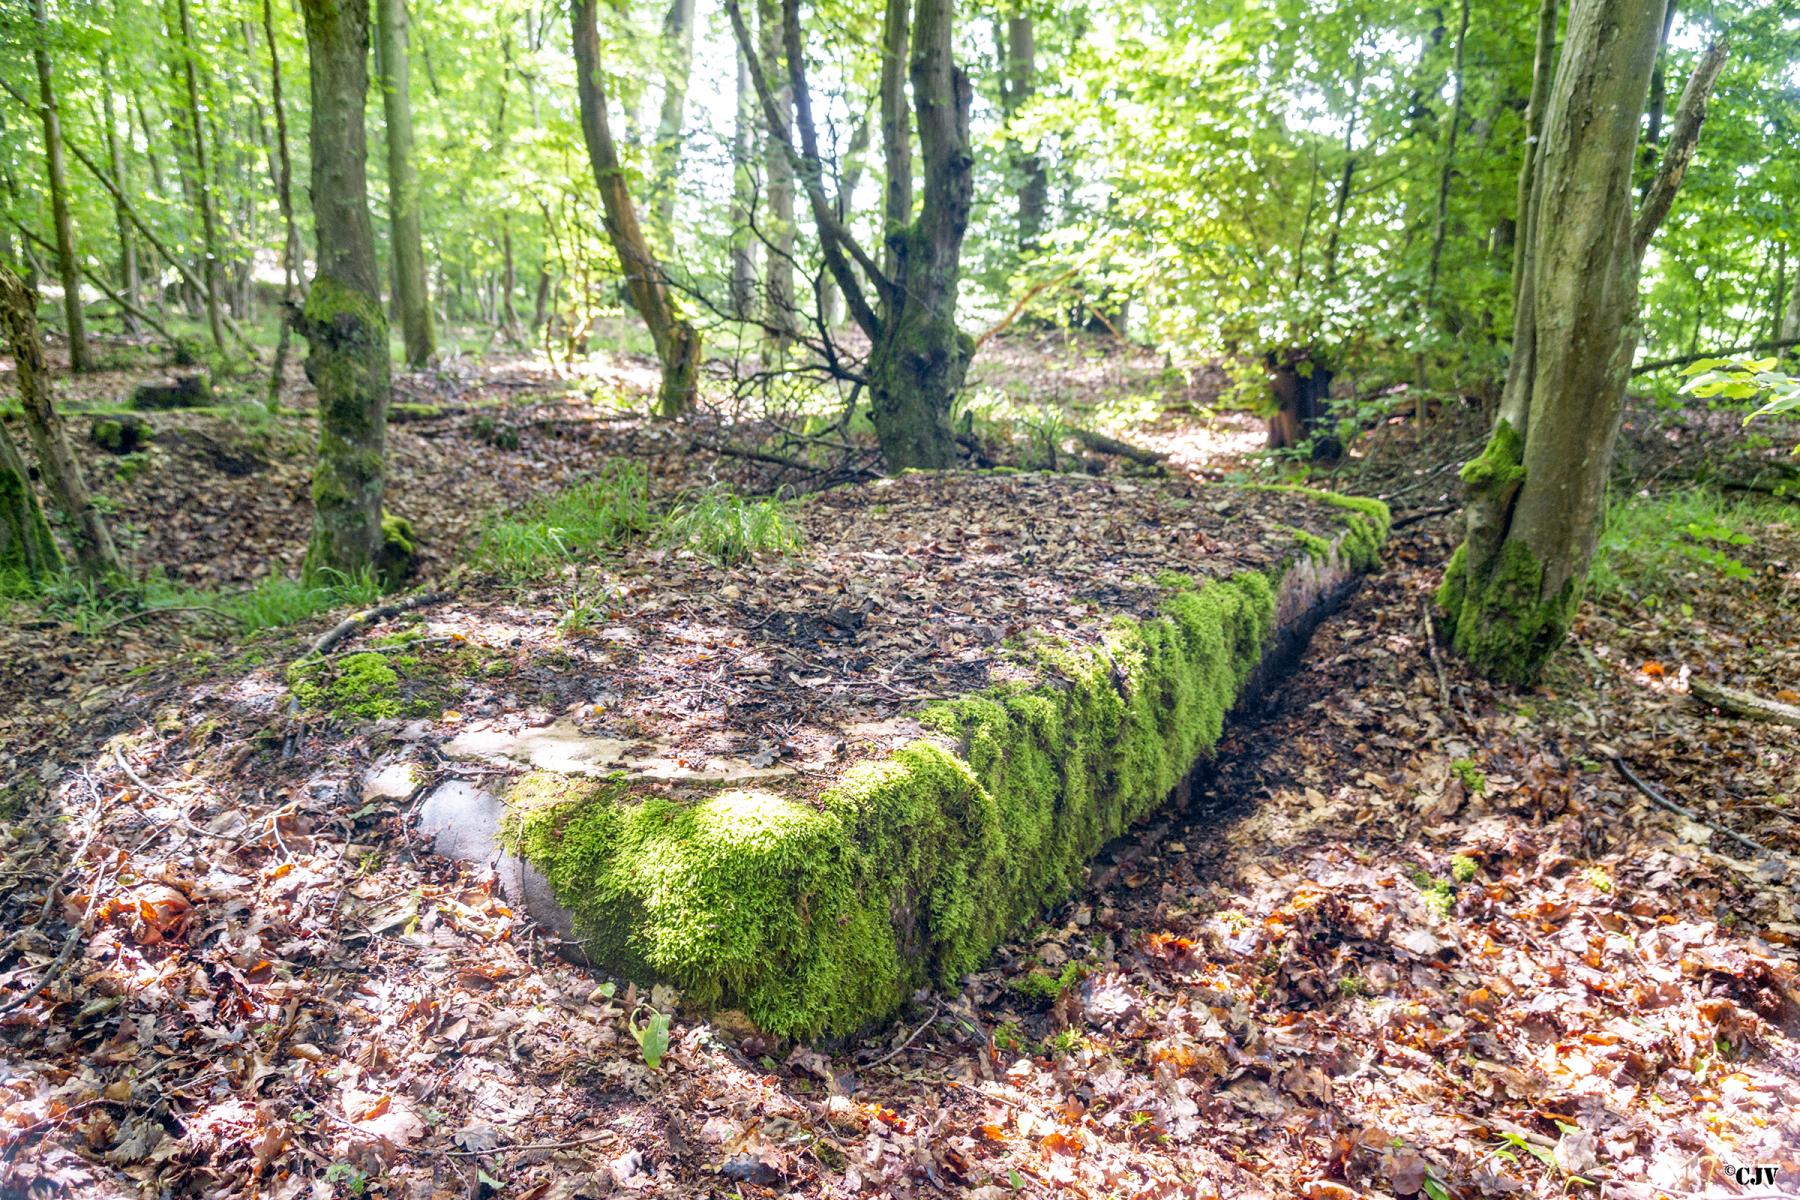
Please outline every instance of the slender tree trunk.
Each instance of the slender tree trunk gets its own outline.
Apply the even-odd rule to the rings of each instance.
[[[695,18],[695,0],[672,0],[664,21],[664,92],[658,121],[654,176],[653,227],[661,245],[666,251],[671,245],[674,215],[678,192],[682,138],[693,55],[693,30]]]
[[[116,234],[119,245],[118,281],[121,294],[134,305],[138,302],[141,289],[134,231],[122,205],[115,202],[114,207]],[[108,154],[113,175],[123,186],[129,177],[122,139],[119,137],[108,57],[103,53],[100,59],[102,88],[102,107]],[[136,315],[128,311],[124,315],[124,327],[127,333],[140,333],[140,324]]]
[[[606,99],[601,72],[596,0],[574,0],[571,10],[580,109],[585,143],[605,214],[605,227],[620,263],[632,302],[647,326],[662,366],[658,414],[669,418],[690,410],[695,405],[701,354],[701,334],[679,313],[659,265],[644,238],[610,132]]]
[[[871,137],[871,125],[865,115],[854,128],[845,153],[841,187],[836,198],[836,213],[840,221],[850,220],[850,208],[864,171],[864,160]],[[820,279],[818,287],[820,318],[826,331],[842,326],[845,317],[842,290],[827,271]]]
[[[312,193],[318,269],[296,324],[309,343],[307,374],[319,392],[320,438],[313,482],[314,522],[303,574],[316,580],[334,572],[350,575],[380,567],[384,547],[385,433],[391,392],[387,318],[382,308],[373,230],[367,202],[365,111],[368,86],[369,0],[301,0],[310,57]]]
[[[271,412],[278,411],[290,344],[292,325],[291,314],[298,303],[301,263],[303,251],[292,199],[292,165],[283,91],[280,56],[274,25],[272,0],[262,0],[262,23],[270,58],[271,100],[275,127],[274,184],[284,229],[282,265],[283,273],[283,309],[265,403]]]
[[[780,330],[792,330],[795,324],[794,217],[794,172],[786,148],[791,142],[791,113],[793,98],[783,58],[781,0],[758,0],[758,50],[765,76],[778,82],[774,88],[781,125],[771,133],[763,159],[766,203],[762,226],[765,245],[764,318],[766,324]]]
[[[1354,137],[1360,113],[1360,98],[1364,80],[1363,67],[1360,61],[1356,65],[1349,112],[1343,142],[1343,162],[1335,202],[1334,219],[1325,250],[1323,280],[1326,287],[1331,287],[1336,282],[1338,250],[1347,215],[1348,205],[1353,189],[1357,158],[1354,147]]]
[[[220,307],[222,258],[214,196],[209,172],[207,142],[199,87],[197,55],[191,17],[190,0],[178,0],[178,6],[183,56],[183,70],[194,151],[196,196],[202,219],[204,250],[204,301],[210,333],[217,349],[224,350],[226,334]]]
[[[9,269],[0,265],[0,325],[4,325],[7,346],[14,359],[25,423],[45,486],[61,510],[82,571],[90,579],[102,582],[125,575],[107,526],[87,487],[69,444],[61,417],[54,408],[50,378],[36,324],[35,297]]]
[[[406,0],[379,0],[380,63],[385,117],[392,247],[394,258],[395,291],[407,364],[416,368],[426,366],[436,349],[425,277],[418,182],[415,165],[410,97],[410,62]]]
[[[1515,355],[1529,354],[1528,365],[1509,385],[1487,450],[1462,470],[1470,492],[1464,541],[1450,563],[1439,594],[1455,649],[1493,678],[1532,682],[1570,629],[1591,558],[1634,350],[1641,251],[1691,156],[1707,92],[1723,60],[1721,49],[1710,50],[1683,100],[1679,127],[1643,211],[1633,215],[1632,182],[1638,135],[1664,14],[1635,0],[1573,0],[1561,66],[1551,87],[1538,157],[1514,333]]]
[[[1556,67],[1557,34],[1562,0],[1542,0],[1536,29],[1532,86],[1525,117],[1525,135],[1516,197],[1511,278],[1515,307],[1519,301],[1526,276],[1526,251],[1531,244],[1532,234],[1530,223],[1542,133]]]
[[[81,298],[81,283],[69,204],[60,116],[49,53],[50,31],[45,0],[31,0],[35,29],[33,51],[39,88],[39,95],[59,278],[63,289],[71,371],[79,373],[93,369]]]
[[[1438,182],[1433,239],[1429,255],[1425,307],[1429,316],[1440,272],[1443,251],[1448,231],[1450,194],[1454,175],[1456,152],[1464,100],[1464,84],[1463,79],[1466,44],[1470,17],[1470,0],[1462,0],[1458,33],[1456,38],[1451,80],[1453,95]]]
[[[1786,307],[1781,319],[1778,334],[1780,339],[1789,339],[1800,338],[1800,269],[1796,269],[1792,290],[1788,297]]]
[[[514,295],[517,287],[517,274],[513,242],[510,230],[510,213],[502,213],[502,235],[503,269],[501,283],[501,316],[504,335],[509,341],[517,342],[523,339]]]
[[[908,0],[886,0],[881,44],[882,64],[879,93],[885,174],[883,205],[883,240],[882,271],[891,278],[898,272],[894,240],[913,220],[914,185],[912,153],[913,128],[906,92],[911,30]]]
[[[1667,62],[1667,45],[1679,0],[1667,0],[1663,17],[1656,64],[1651,77],[1645,135],[1640,154],[1642,189],[1647,191],[1654,177],[1666,112],[1667,96],[1666,68]]]
[[[736,109],[732,144],[733,190],[730,215],[731,234],[730,255],[730,299],[732,316],[741,321],[751,319],[756,313],[756,276],[757,242],[752,224],[754,218],[756,183],[753,161],[757,140],[756,101],[745,54],[740,47],[736,55]]]
[[[1036,78],[1034,21],[1030,13],[1019,13],[1006,19],[1001,55],[1004,66],[1003,110],[1006,121],[1011,122],[1034,95]],[[1018,207],[1018,238],[1021,249],[1034,249],[1043,228],[1048,198],[1048,177],[1041,158],[1035,151],[1026,154],[1017,141],[1008,139],[1008,153],[1019,182]]]

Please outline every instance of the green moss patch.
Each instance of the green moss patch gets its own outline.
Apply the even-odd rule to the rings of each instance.
[[[917,716],[927,732],[882,758],[857,764],[821,794],[732,787],[681,797],[652,793],[623,779],[574,779],[541,772],[522,777],[509,792],[508,841],[543,872],[567,908],[591,960],[629,978],[670,981],[701,1007],[740,1007],[769,1032],[800,1037],[849,1034],[893,1014],[919,986],[951,986],[1039,912],[1073,892],[1090,857],[1156,807],[1220,737],[1224,721],[1275,638],[1278,594],[1295,565],[1309,565],[1294,580],[1374,563],[1387,530],[1387,510],[1377,502],[1308,494],[1336,506],[1336,538],[1302,537],[1272,566],[1208,581],[1164,577],[1160,608],[1149,617],[1113,616],[1092,644],[1028,641],[1026,678],[930,705]]]
[[[427,646],[391,653],[418,640],[418,634],[408,631],[374,641],[384,650],[369,650],[296,662],[287,671],[287,684],[302,709],[346,719],[355,718],[375,720],[399,717],[434,716],[457,701],[468,681],[494,675],[494,668],[505,666],[496,656],[475,646],[463,646],[449,651]]]

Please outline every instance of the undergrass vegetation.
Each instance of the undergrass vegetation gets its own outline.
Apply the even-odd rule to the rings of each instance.
[[[486,528],[474,554],[475,563],[516,584],[539,578],[564,565],[585,563],[600,553],[645,540],[667,548],[688,549],[724,567],[739,564],[760,553],[791,553],[801,548],[801,538],[782,501],[774,499],[748,499],[718,487],[690,495],[659,511],[652,506],[647,473],[634,462],[614,462],[595,478],[540,501],[514,516],[497,519]]]
[[[382,594],[382,586],[371,571],[352,575],[329,571],[323,583],[307,584],[283,575],[272,575],[243,590],[201,589],[156,575],[135,585],[103,587],[72,574],[36,586],[22,576],[0,577],[0,600],[33,604],[47,617],[66,622],[82,635],[98,634],[135,621],[157,619],[158,613],[193,614],[201,620],[209,615],[221,626],[244,634],[291,625],[336,608],[371,606]]]
[[[1800,529],[1800,505],[1761,498],[1731,498],[1714,491],[1694,488],[1651,496],[1639,494],[1612,497],[1589,575],[1590,594],[1602,601],[1656,603],[1667,593],[1751,579],[1753,572],[1740,556],[1770,525]]]

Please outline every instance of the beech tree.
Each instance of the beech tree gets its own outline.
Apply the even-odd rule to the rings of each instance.
[[[396,304],[400,318],[406,362],[414,368],[426,366],[436,350],[424,265],[419,189],[415,162],[410,77],[410,54],[406,0],[379,0],[380,68],[385,119],[389,201]]]
[[[840,288],[852,319],[870,339],[870,349],[861,380],[868,388],[873,424],[889,467],[947,468],[956,464],[956,445],[948,416],[974,350],[974,340],[956,325],[962,249],[973,196],[973,157],[968,133],[972,88],[954,58],[954,0],[919,0],[909,19],[906,0],[889,0],[884,18],[881,100],[886,180],[884,261],[878,264],[840,217],[838,202],[828,193],[807,75],[798,0],[781,0],[782,41],[793,105],[793,138],[787,131],[778,84],[763,67],[738,0],[725,4],[763,110],[768,135],[788,158],[807,198],[825,265]],[[911,145],[916,130],[923,166],[923,189],[916,216],[913,212]],[[910,115],[903,80],[912,84]]]
[[[1439,595],[1455,649],[1485,673],[1506,681],[1531,682],[1567,634],[1580,601],[1602,514],[1610,465],[1635,348],[1640,266],[1651,237],[1666,215],[1694,152],[1709,95],[1725,60],[1718,43],[1701,59],[1685,89],[1658,173],[1634,213],[1632,179],[1640,126],[1661,37],[1663,10],[1637,0],[1574,0],[1520,217],[1519,272],[1511,363],[1495,429],[1483,453],[1462,469],[1469,492],[1465,537],[1449,565]]]
[[[311,68],[311,192],[314,215],[317,269],[304,305],[294,319],[310,346],[306,372],[318,391],[320,433],[312,487],[314,522],[303,573],[312,579],[334,572],[350,576],[378,566],[384,547],[385,432],[391,391],[387,320],[381,303],[374,237],[367,201],[365,113],[371,26],[368,0],[302,0]]]
[[[92,369],[81,296],[81,276],[75,247],[59,108],[49,50],[50,27],[44,0],[32,0],[34,31],[33,53],[39,88],[39,109],[42,124],[47,183],[50,197],[58,274],[62,288],[71,370],[80,372]]]
[[[651,335],[662,368],[658,412],[664,416],[676,416],[694,406],[701,355],[701,339],[698,330],[680,313],[663,272],[643,233],[610,130],[607,99],[601,69],[595,0],[575,0],[570,9],[582,130],[594,179],[603,204],[606,231],[617,256],[633,304]]]

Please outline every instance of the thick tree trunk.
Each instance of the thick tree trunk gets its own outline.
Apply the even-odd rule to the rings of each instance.
[[[972,92],[968,78],[952,59],[954,0],[919,0],[912,37],[911,80],[925,177],[920,217],[888,238],[895,262],[887,318],[871,349],[868,370],[872,415],[884,456],[893,467],[947,468],[956,465],[956,443],[949,424],[950,410],[974,351],[973,340],[956,326],[955,311],[960,275],[960,255],[973,197],[973,156],[968,135]]]
[[[24,419],[44,484],[62,512],[81,570],[89,579],[104,582],[125,575],[107,526],[87,487],[69,444],[63,423],[53,404],[49,372],[44,359],[35,316],[35,297],[9,269],[0,265],[0,326],[4,326],[6,346],[14,359]]]
[[[625,276],[628,293],[651,335],[662,368],[658,414],[670,418],[689,410],[695,405],[701,354],[701,334],[679,313],[664,277],[642,233],[609,128],[607,102],[600,68],[596,0],[574,0],[571,10],[573,41],[583,133],[595,181],[602,199],[606,229]]]
[[[45,0],[31,0],[35,28],[33,50],[39,89],[40,111],[43,128],[47,177],[50,193],[58,273],[63,291],[71,370],[80,373],[93,368],[81,298],[81,283],[69,204],[60,116],[49,53],[49,26]]]
[[[1006,18],[1002,56],[1004,64],[1004,89],[1002,95],[1004,115],[1009,123],[1031,99],[1035,91],[1035,33],[1033,19],[1028,12]],[[1043,229],[1048,198],[1048,177],[1041,159],[1035,151],[1026,154],[1017,142],[1008,140],[1008,153],[1019,182],[1018,205],[1018,237],[1020,248],[1029,250],[1035,246]]]
[[[1490,677],[1530,683],[1565,637],[1582,594],[1597,532],[1635,341],[1640,253],[1646,215],[1632,212],[1632,178],[1640,125],[1664,15],[1637,0],[1573,0],[1561,66],[1551,87],[1534,180],[1514,333],[1514,356],[1526,356],[1507,384],[1496,429],[1485,451],[1462,471],[1470,492],[1464,541],[1449,565],[1440,594],[1454,647]],[[1672,144],[1664,169],[1678,174],[1691,152]]]
[[[195,46],[189,0],[179,0],[180,33],[182,44],[184,77],[195,162],[195,193],[202,220],[204,259],[203,267],[205,308],[210,332],[216,347],[222,351],[225,347],[225,329],[221,311],[222,273],[222,257],[212,184],[209,174],[207,141],[198,78],[197,50]]]
[[[693,34],[696,0],[672,0],[664,21],[663,35],[665,59],[664,91],[658,120],[654,176],[653,223],[660,245],[667,249],[671,244],[675,208],[678,192],[682,138],[693,55]]]
[[[757,139],[756,100],[745,55],[740,47],[736,56],[736,104],[732,148],[733,188],[730,215],[730,303],[732,316],[742,322],[756,316],[756,267],[758,246],[752,224],[754,214],[756,183],[753,161]]]
[[[406,362],[415,369],[427,365],[436,349],[425,276],[419,194],[415,163],[410,98],[410,60],[406,0],[379,0],[380,63],[385,117],[392,247],[394,257],[395,297],[399,311]]]
[[[320,438],[313,482],[314,524],[303,573],[309,578],[323,578],[329,571],[350,575],[378,567],[384,545],[382,513],[385,484],[385,433],[390,394],[387,318],[382,308],[373,230],[367,202],[365,110],[370,38],[369,0],[302,0],[310,58],[312,194],[315,223],[317,270],[302,311],[293,319],[309,343],[308,375],[318,390]]]
[[[780,127],[771,130],[767,153],[763,157],[766,203],[760,224],[765,247],[764,322],[777,330],[792,330],[795,324],[794,219],[794,171],[786,148],[791,142],[791,115],[793,96],[784,62],[782,0],[758,0],[758,50],[765,76],[774,82],[773,86]]]
[[[0,422],[0,596],[22,585],[28,589],[53,579],[62,572],[63,562],[30,480],[30,471],[4,425]]]

